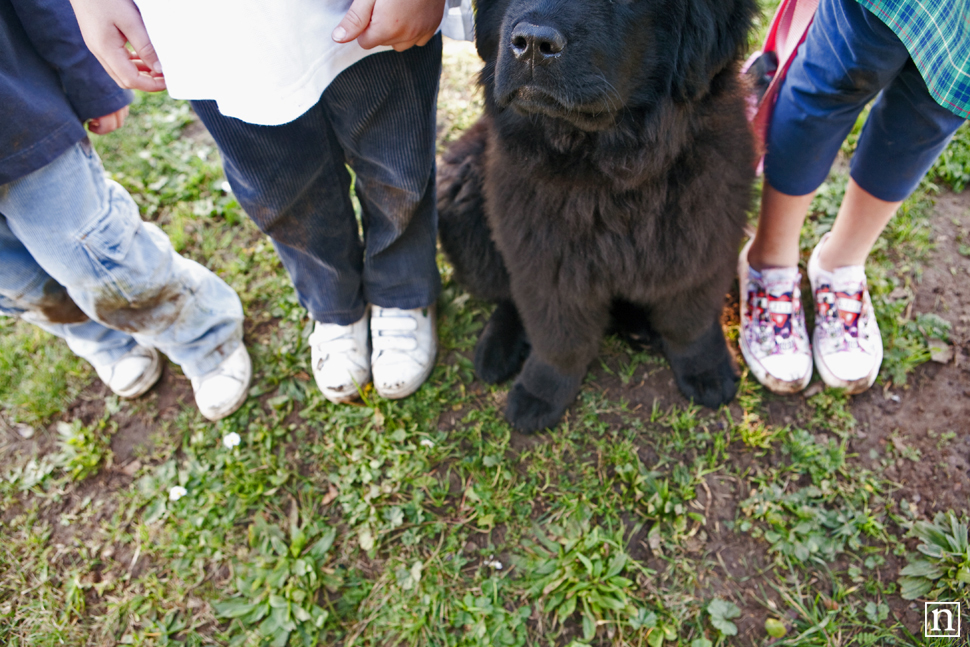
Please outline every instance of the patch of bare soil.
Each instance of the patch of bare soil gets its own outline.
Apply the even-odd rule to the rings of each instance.
[[[876,456],[884,457],[890,445],[897,460],[884,471],[886,476],[901,486],[900,493],[927,515],[950,508],[960,511],[967,510],[970,497],[970,354],[970,260],[958,251],[970,241],[970,193],[956,194],[947,193],[938,198],[933,220],[936,248],[916,289],[915,313],[936,313],[952,325],[949,348],[943,348],[938,361],[917,367],[905,388],[882,392],[876,389],[854,399],[852,410],[863,431],[851,445],[864,462]]]

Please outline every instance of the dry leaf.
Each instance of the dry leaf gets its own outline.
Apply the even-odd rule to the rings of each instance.
[[[928,339],[928,344],[932,361],[943,364],[946,364],[953,360],[954,355],[954,351],[952,347],[944,341],[936,338]]]
[[[323,496],[322,503],[323,505],[327,505],[334,501],[338,497],[339,492],[335,486],[331,483],[329,485],[328,492]]]

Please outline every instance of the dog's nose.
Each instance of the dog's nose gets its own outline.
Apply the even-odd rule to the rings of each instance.
[[[523,61],[531,59],[534,65],[544,65],[561,54],[566,45],[566,40],[562,33],[552,27],[522,22],[514,27],[511,34],[511,48],[516,60]]]

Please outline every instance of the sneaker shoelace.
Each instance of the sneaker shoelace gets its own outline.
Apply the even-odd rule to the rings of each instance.
[[[828,336],[841,339],[842,347],[846,349],[859,347],[859,337],[865,333],[862,329],[864,310],[865,283],[851,278],[840,280],[831,280],[827,277],[821,280],[815,294],[817,326],[821,326]]]
[[[773,341],[775,345],[773,353],[779,353],[789,351],[795,348],[795,341],[793,337],[793,319],[799,311],[799,298],[794,286],[799,285],[800,275],[796,273],[792,282],[774,282],[767,285],[759,280],[749,280],[748,297],[749,317],[756,324],[758,341],[763,344]]]

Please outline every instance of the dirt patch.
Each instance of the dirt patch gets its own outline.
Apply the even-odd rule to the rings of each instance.
[[[859,423],[857,437],[852,440],[851,447],[865,466],[887,465],[883,475],[901,486],[897,496],[906,498],[928,517],[944,509],[967,510],[970,498],[970,364],[970,259],[959,251],[970,242],[970,194],[945,193],[937,199],[932,226],[936,247],[915,289],[914,313],[934,313],[951,323],[950,344],[941,355],[942,362],[931,362],[917,367],[904,387],[883,389],[876,387],[852,400],[851,410]]]
[[[155,401],[152,407],[157,413],[160,420],[169,420],[175,417],[182,407],[187,405],[194,406],[194,397],[190,380],[182,374],[181,370],[170,362],[161,381],[150,392]]]

